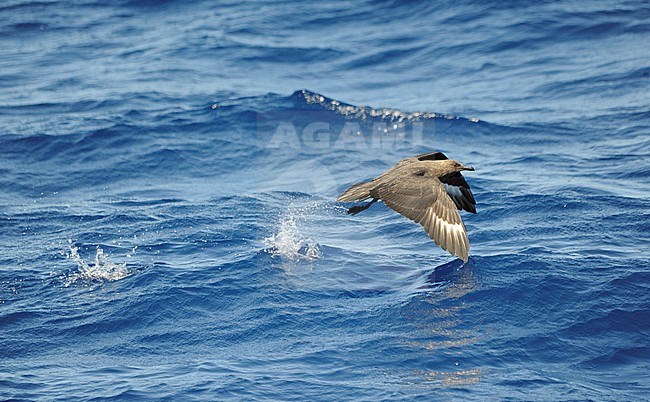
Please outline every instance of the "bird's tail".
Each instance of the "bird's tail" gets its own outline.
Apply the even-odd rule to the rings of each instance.
[[[340,195],[337,199],[337,201],[349,202],[354,201],[362,201],[371,197],[370,191],[375,185],[371,182],[364,182],[353,185],[349,188]]]

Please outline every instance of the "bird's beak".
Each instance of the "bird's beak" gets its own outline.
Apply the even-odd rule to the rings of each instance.
[[[475,171],[475,168],[470,166],[462,166],[463,167],[460,169],[470,171]]]

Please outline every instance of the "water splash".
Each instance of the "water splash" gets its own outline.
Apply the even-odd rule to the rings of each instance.
[[[114,281],[125,278],[132,273],[127,266],[126,262],[116,263],[110,261],[108,256],[101,247],[97,246],[94,263],[89,263],[80,256],[79,252],[79,248],[71,244],[69,253],[66,256],[76,262],[78,267],[78,271],[70,275],[64,275],[65,283],[66,287],[78,281],[88,282],[103,281]],[[135,247],[132,251],[135,252]]]
[[[321,257],[321,252],[318,243],[302,232],[301,225],[310,215],[310,211],[313,207],[305,207],[297,209],[292,207],[279,221],[279,225],[277,233],[261,240],[266,247],[264,251],[269,253],[274,256],[281,256],[289,259],[293,261],[304,260],[312,261]]]

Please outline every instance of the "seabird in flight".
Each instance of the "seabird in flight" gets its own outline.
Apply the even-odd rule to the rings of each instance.
[[[465,166],[457,161],[448,159],[442,152],[435,152],[404,159],[372,181],[355,184],[340,195],[337,200],[345,202],[371,200],[365,204],[352,207],[347,212],[354,215],[368,208],[380,199],[390,208],[421,225],[432,240],[443,249],[467,262],[469,251],[469,243],[465,226],[459,214],[460,209],[476,214],[475,200],[468,184],[460,172],[464,170],[474,171],[473,167]]]

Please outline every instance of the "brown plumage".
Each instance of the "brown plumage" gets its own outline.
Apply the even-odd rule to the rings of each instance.
[[[340,195],[337,200],[347,202],[371,199],[368,203],[350,208],[347,213],[355,214],[364,210],[380,199],[390,208],[421,225],[433,241],[445,250],[467,262],[469,253],[469,243],[465,227],[458,210],[465,210],[476,214],[476,203],[469,186],[460,172],[464,170],[474,171],[472,167],[465,166],[454,160],[450,160],[441,152],[420,155],[402,160],[384,173],[370,182],[359,183],[354,185]]]

